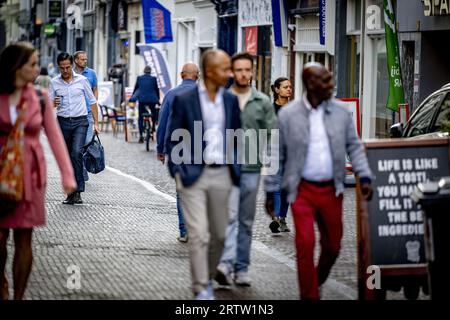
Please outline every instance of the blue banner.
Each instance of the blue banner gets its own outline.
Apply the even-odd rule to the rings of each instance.
[[[155,0],[142,0],[142,8],[144,23],[145,43],[173,42],[173,40],[171,25],[171,12]]]
[[[289,45],[287,40],[288,36],[287,28],[288,20],[286,14],[287,10],[285,1],[281,0],[272,0],[272,16],[273,20],[274,40],[275,46],[280,47]]]
[[[326,1],[324,0],[320,0],[319,3],[319,11],[320,35],[320,43],[321,45],[325,45],[325,34],[326,30],[325,26],[326,22],[326,17],[325,13],[326,7]]]
[[[152,76],[156,76],[160,90],[165,94],[172,88],[171,83],[170,76],[168,70],[166,61],[164,57],[160,51],[156,48],[150,45],[137,44],[140,50],[140,53],[143,57],[146,65],[149,65],[151,68]]]

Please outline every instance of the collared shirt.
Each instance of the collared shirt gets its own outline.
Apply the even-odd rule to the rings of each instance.
[[[98,86],[96,73],[95,72],[94,70],[87,67],[80,73],[78,73],[76,67],[72,70],[74,70],[74,72],[82,75],[87,78],[90,84],[92,90]],[[86,99],[86,104],[88,113],[91,113],[91,110],[89,102],[87,98]]]
[[[216,94],[215,101],[211,101],[206,88],[204,82],[200,80],[198,88],[204,128],[205,134],[206,147],[204,153],[204,161],[208,164],[224,164],[225,162],[224,148],[225,134],[225,110],[223,98],[224,88],[220,88]]]
[[[51,80],[49,88],[49,96],[52,101],[57,96],[61,96],[62,103],[61,106],[56,109],[57,116],[62,117],[77,117],[87,115],[86,100],[90,106],[91,105],[97,103],[87,78],[72,71],[72,79],[70,83],[65,82],[59,75]]]
[[[312,181],[325,181],[333,179],[333,163],[329,141],[324,123],[325,102],[323,102],[316,108],[313,109],[305,94],[303,100],[306,106],[310,110],[309,119],[309,141],[305,164],[303,169],[302,176],[305,179]]]

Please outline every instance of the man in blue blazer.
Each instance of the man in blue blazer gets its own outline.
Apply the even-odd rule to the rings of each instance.
[[[212,284],[223,249],[226,229],[228,222],[228,201],[233,185],[239,186],[240,170],[238,163],[238,144],[233,132],[241,127],[239,103],[237,98],[226,90],[225,87],[231,75],[231,59],[223,50],[207,50],[202,57],[202,68],[203,78],[197,86],[183,91],[175,96],[171,111],[166,144],[170,174],[176,179],[177,190],[180,195],[182,206],[189,235],[189,244],[193,291],[196,299],[214,299]]]
[[[158,104],[160,104],[160,94],[158,85],[156,77],[151,76],[151,69],[149,65],[144,68],[144,75],[138,76],[133,93],[133,98],[139,102],[139,116],[138,123],[140,136],[139,143],[144,143],[143,134],[143,114],[147,112],[146,107],[149,107],[151,111],[153,125],[152,130],[152,134],[155,129],[158,117],[156,106]]]

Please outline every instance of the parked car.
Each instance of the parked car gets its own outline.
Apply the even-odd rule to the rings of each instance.
[[[427,138],[448,136],[448,132],[443,132],[443,121],[446,120],[448,112],[450,112],[450,82],[429,96],[416,108],[408,122],[404,125],[401,123],[394,124],[390,129],[390,137],[395,138],[399,137],[408,138],[416,137],[419,138]]]

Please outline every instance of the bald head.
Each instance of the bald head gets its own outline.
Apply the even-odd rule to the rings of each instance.
[[[214,83],[218,86],[225,86],[231,76],[231,59],[229,55],[224,51],[219,49],[208,49],[202,56],[202,71],[203,77],[205,81],[210,81]]]
[[[328,71],[321,63],[315,62],[309,62],[304,65],[302,73],[302,80],[305,87],[306,89],[307,87],[307,82],[314,77],[316,77],[320,74]]]
[[[199,69],[197,65],[195,63],[189,62],[182,67],[181,76],[181,77],[184,81],[184,79],[198,80],[199,73]]]
[[[321,64],[317,62],[311,62],[306,64],[305,63],[302,73],[302,78],[304,86],[307,92],[308,98],[312,104],[319,104],[323,101],[331,98],[333,94],[334,85],[332,76],[330,72]]]
[[[205,51],[202,57],[202,71],[205,76],[206,72],[206,69],[216,67],[225,57],[229,58],[229,55],[224,51],[220,49],[210,49],[206,51]]]

